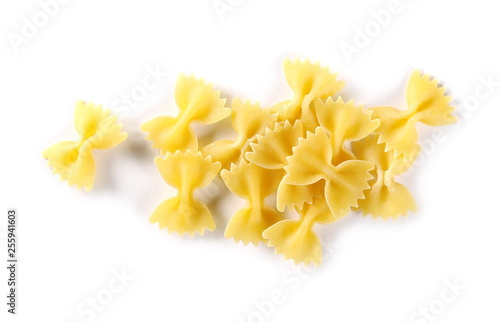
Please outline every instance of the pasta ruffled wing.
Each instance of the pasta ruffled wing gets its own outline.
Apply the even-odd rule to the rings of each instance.
[[[79,188],[84,187],[85,191],[90,191],[93,187],[95,176],[95,162],[91,152],[88,149],[79,147],[77,142],[69,141],[63,141],[46,148],[42,153],[42,157],[48,160],[47,165],[53,169],[53,173],[60,176],[58,177],[63,181],[67,181],[69,186],[75,185]]]
[[[197,79],[193,76],[186,76],[182,73],[178,79],[175,94],[175,98],[181,114],[186,114],[189,120],[201,124],[213,124],[229,116],[232,111],[228,108],[224,107],[226,100],[220,98],[220,91],[214,91],[212,84],[207,84],[201,79]]]
[[[286,158],[292,154],[292,148],[298,144],[298,139],[304,135],[303,125],[300,120],[295,121],[293,127],[288,120],[282,123],[276,123],[274,129],[267,128],[264,135],[257,135],[257,143],[251,143],[252,152],[246,153],[246,158],[264,168],[271,169],[283,169],[287,164]]]
[[[211,156],[203,157],[202,152],[194,152],[190,150],[185,152],[177,151],[173,154],[168,152],[164,158],[160,157],[155,157],[155,162],[159,171],[163,178],[168,184],[177,189],[184,189],[191,191],[207,186],[217,175],[221,167],[220,163],[216,162],[212,162]]]
[[[332,158],[332,149],[327,134],[323,128],[318,128],[315,133],[308,132],[306,138],[299,138],[299,145],[293,148],[293,154],[287,158],[288,164],[285,168],[286,172],[287,173],[283,179],[284,183],[295,185],[309,185],[319,181],[325,177],[324,172],[330,163]]]
[[[374,168],[373,163],[369,161],[353,160],[348,160],[334,167],[334,172],[328,180],[326,180],[325,194],[327,202],[333,214],[337,217],[341,217],[347,214],[351,211],[351,207],[356,207],[358,204],[358,200],[363,199],[364,195],[363,191],[370,188],[368,181],[374,177],[369,173]]]
[[[321,180],[309,185],[297,185],[289,184],[282,180],[278,188],[277,199],[277,209],[280,211],[284,211],[286,207],[293,208],[302,209],[305,204],[311,204],[314,198],[324,197],[325,181]]]
[[[207,206],[194,198],[190,199],[185,199],[180,196],[176,196],[166,200],[157,207],[150,218],[150,224],[158,223],[160,230],[167,228],[168,233],[176,232],[181,236],[187,233],[191,237],[196,233],[203,235],[205,230],[213,231],[216,226],[213,218]]]
[[[74,118],[75,128],[80,135],[82,140],[91,147],[97,149],[108,149],[113,147],[124,141],[127,137],[127,133],[121,132],[122,124],[116,123],[116,116],[112,116],[109,110],[103,110],[101,105],[95,105],[92,103],[86,103],[80,100],[76,105]]]
[[[451,100],[451,97],[445,95],[446,88],[439,85],[437,79],[431,80],[428,74],[421,75],[420,71],[416,70],[411,75],[406,91],[406,96],[407,104],[410,110],[414,111],[418,114],[418,119],[423,123],[429,126],[441,126],[451,124],[456,122],[457,118],[452,114],[455,108],[449,104]]]
[[[291,207],[298,207],[300,210],[305,203],[311,203],[314,197],[318,197],[324,194],[324,178],[323,169],[329,165],[332,157],[332,151],[327,134],[323,128],[318,128],[315,133],[308,132],[306,138],[299,138],[297,147],[293,147],[293,154],[286,159],[288,164],[285,168],[286,174],[278,187],[277,200],[277,205],[279,210],[284,210],[286,206]]]
[[[386,151],[392,151],[396,157],[402,155],[407,159],[411,159],[416,151],[418,146],[418,136],[415,124],[416,124],[417,120],[416,118],[412,118],[407,111],[403,111],[390,107],[383,106],[373,108],[373,116],[381,121],[381,125],[376,131],[379,135],[378,143],[386,143],[385,147]]]
[[[247,140],[258,134],[263,133],[265,129],[274,124],[277,120],[278,114],[271,114],[270,110],[268,109],[261,108],[259,103],[252,103],[247,100],[245,101],[235,98],[232,103],[231,110],[232,108],[232,123],[233,127],[238,134],[238,137]]]

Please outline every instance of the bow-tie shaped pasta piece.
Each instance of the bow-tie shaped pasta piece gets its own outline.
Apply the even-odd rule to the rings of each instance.
[[[218,162],[212,162],[210,156],[206,157],[202,156],[201,152],[194,152],[190,150],[185,152],[177,151],[173,154],[167,151],[165,158],[159,157],[154,158],[156,165],[164,180],[170,185],[179,191],[176,196],[165,201],[158,206],[150,218],[150,222],[154,223],[158,222],[160,229],[167,228],[169,232],[177,231],[180,236],[187,232],[191,237],[197,232],[202,236],[205,228],[211,231],[215,229],[215,223],[208,207],[204,204],[194,198],[194,190],[207,186],[217,175],[222,165]]]
[[[286,173],[282,181],[285,184],[298,185],[310,185],[315,184],[320,181],[324,181],[324,191],[326,200],[330,209],[335,216],[342,216],[348,213],[351,207],[357,206],[357,200],[363,198],[363,191],[369,188],[368,181],[373,178],[370,172],[374,167],[373,163],[368,161],[354,160],[345,161],[336,166],[331,163],[333,153],[330,141],[324,129],[320,127],[314,133],[308,132],[306,138],[300,138],[298,146],[293,148],[293,155],[287,158],[289,164],[285,167]],[[278,199],[285,197],[281,190],[281,183],[278,189]]]
[[[79,101],[76,105],[74,117],[74,123],[76,130],[80,136],[79,141],[63,141],[55,144],[49,147],[42,152],[42,156],[48,160],[48,166],[52,167],[54,174],[59,174],[61,180],[66,180],[70,186],[75,185],[79,188],[84,187],[86,191],[90,191],[93,186],[96,172],[94,159],[92,153],[93,149],[109,149],[124,141],[127,137],[127,133],[121,132],[122,124],[116,123],[116,117],[110,115],[110,110],[103,110],[101,105],[96,105]]]
[[[371,119],[372,111],[365,111],[362,106],[356,107],[352,100],[348,102],[344,102],[340,96],[335,102],[332,98],[328,98],[325,103],[319,99],[315,101],[315,108],[320,125],[325,129],[329,136],[333,154],[332,160],[332,164],[337,165],[347,160],[351,160],[355,159],[354,155],[345,147],[346,142],[350,142],[359,140],[365,137],[371,133],[380,125],[380,121]]]
[[[259,104],[253,104],[248,101],[243,102],[239,99],[234,99],[231,108],[231,119],[233,128],[236,130],[238,137],[234,140],[222,140],[216,141],[204,147],[202,151],[204,155],[211,155],[214,161],[218,161],[222,163],[222,168],[227,169],[233,163],[237,163],[241,155],[244,155],[245,150],[249,150],[249,141],[259,133],[263,133],[265,129],[275,123],[277,119],[277,114],[270,114],[269,109],[262,109]]]
[[[409,211],[416,212],[417,206],[409,190],[403,185],[395,181],[395,176],[404,173],[411,165],[412,161],[405,161],[402,155],[395,157],[393,151],[385,152],[385,143],[377,143],[378,135],[371,135],[362,140],[352,143],[352,149],[354,153],[359,159],[372,161],[376,167],[372,172],[375,176],[371,182],[371,188],[365,191],[365,198],[358,201],[358,208],[365,215],[371,214],[374,217],[381,217],[385,219],[392,218],[396,219],[401,215],[407,215]]]
[[[214,91],[211,85],[205,84],[203,80],[194,78],[194,76],[190,76],[180,75],[177,82],[175,93],[175,98],[179,111],[177,117],[167,116],[163,116],[155,118],[142,125],[141,131],[149,132],[146,139],[153,141],[152,148],[160,148],[162,154],[169,152],[192,150],[198,150],[198,142],[194,132],[190,126],[191,122],[203,124],[210,124],[215,123],[225,118],[231,114],[230,109],[224,107],[225,103],[225,99],[219,99],[220,91]]]
[[[265,205],[265,198],[275,191],[279,182],[283,175],[283,170],[270,170],[262,168],[255,164],[242,159],[237,166],[232,163],[230,171],[226,169],[221,171],[221,176],[230,191],[247,201],[246,206],[233,215],[226,228],[225,233],[225,238],[232,238],[237,242],[241,240],[245,246],[250,242],[257,246],[260,241],[265,242],[262,236],[263,231],[278,221],[282,219],[281,213]]]
[[[429,126],[441,126],[450,124],[456,121],[456,117],[451,114],[456,109],[449,104],[451,97],[445,95],[445,88],[438,85],[437,79],[431,80],[429,75],[422,75],[417,70],[412,73],[406,89],[406,98],[408,109],[403,111],[392,107],[384,106],[372,108],[373,112],[373,117],[380,120],[381,124],[375,133],[380,134],[378,143],[386,143],[386,151],[394,151],[395,156],[404,155],[405,160],[412,160],[418,148],[418,137],[416,125],[419,121]]]
[[[268,246],[275,247],[275,254],[284,254],[285,259],[293,259],[296,264],[303,263],[306,265],[312,263],[318,266],[321,264],[322,256],[322,247],[320,239],[312,229],[315,224],[327,224],[337,220],[341,217],[335,217],[330,210],[325,198],[323,196],[319,198],[315,198],[311,204],[305,204],[301,210],[296,209],[299,215],[299,220],[293,220],[289,219],[280,221],[270,227],[263,232],[263,237],[268,240]]]
[[[303,62],[298,59],[294,61],[287,59],[283,65],[285,76],[288,83],[294,93],[293,99],[279,103],[272,107],[272,111],[280,114],[279,121],[289,120],[292,124],[296,119],[301,119],[304,123],[306,130],[313,131],[319,125],[311,103],[319,98],[324,99],[337,93],[344,87],[344,82],[336,79],[337,75],[330,72],[328,68],[323,68],[317,63],[314,64],[307,60]]]

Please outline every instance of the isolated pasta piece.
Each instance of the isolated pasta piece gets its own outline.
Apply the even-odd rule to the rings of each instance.
[[[451,114],[456,109],[450,105],[451,97],[445,95],[445,88],[439,85],[437,79],[431,80],[429,75],[421,75],[419,71],[415,70],[412,74],[407,85],[406,92],[407,110],[401,110],[391,107],[384,106],[372,108],[373,112],[373,117],[381,120],[381,126],[375,131],[379,135],[379,143],[386,143],[386,151],[393,150],[396,157],[403,154],[405,160],[411,160],[418,149],[418,136],[415,123],[420,122],[430,126],[440,126],[450,124],[456,121],[456,117]]]
[[[211,85],[205,84],[203,80],[194,78],[194,76],[179,75],[175,92],[175,97],[179,112],[176,117],[168,116],[161,116],[153,119],[142,125],[142,131],[148,132],[147,139],[153,141],[152,148],[160,148],[162,154],[179,150],[184,152],[189,149],[194,151],[198,149],[198,144],[196,136],[190,126],[191,122],[203,124],[210,124],[215,123],[229,116],[230,114],[230,109],[224,107],[225,103],[225,99],[219,99],[220,91],[214,91]]]
[[[321,180],[325,180],[325,189],[324,189],[326,200],[330,209],[335,216],[342,216],[348,213],[351,207],[357,206],[357,200],[364,198],[363,191],[369,188],[367,181],[373,177],[369,172],[375,167],[371,161],[352,160],[345,161],[337,165],[331,164],[332,156],[332,150],[328,136],[323,128],[317,128],[315,133],[308,132],[306,138],[301,138],[297,147],[293,147],[293,154],[287,159],[289,164],[285,167],[286,173],[283,179],[284,183],[295,185],[311,185]],[[280,191],[281,185],[278,189],[278,199],[284,195]]]
[[[396,219],[401,215],[407,215],[409,211],[416,212],[417,208],[416,203],[409,190],[403,185],[395,181],[395,176],[401,174],[410,168],[412,161],[405,161],[402,155],[395,157],[393,151],[385,152],[385,143],[377,143],[378,135],[371,135],[362,140],[352,143],[352,149],[357,158],[364,160],[369,160],[374,163],[375,168],[372,172],[375,178],[370,182],[371,188],[365,191],[365,199],[358,200],[358,208],[365,215],[371,214],[374,217],[381,217],[385,219],[392,218]]]
[[[263,133],[268,126],[272,126],[277,121],[277,114],[271,114],[269,109],[262,109],[258,103],[254,104],[248,101],[243,102],[237,98],[233,100],[231,107],[231,117],[232,125],[238,135],[235,140],[221,140],[213,142],[202,149],[203,155],[211,155],[214,161],[219,161],[224,169],[228,169],[231,163],[237,163],[241,155],[243,150],[249,150],[249,146],[245,147],[253,137],[260,133]]]
[[[320,99],[315,101],[315,108],[320,125],[324,128],[329,135],[333,155],[331,160],[333,165],[337,165],[347,160],[351,160],[355,159],[354,155],[345,146],[346,142],[356,141],[365,137],[371,133],[380,125],[380,121],[371,119],[372,111],[365,111],[362,106],[355,106],[352,100],[348,102],[344,102],[340,96],[335,102],[332,98],[328,98],[325,102]]]
[[[275,253],[280,254],[284,254],[285,259],[293,259],[296,264],[303,263],[308,266],[311,263],[318,266],[321,264],[322,256],[322,247],[320,239],[313,230],[314,224],[327,224],[337,220],[341,217],[335,217],[330,210],[324,197],[314,198],[313,203],[304,205],[302,210],[296,209],[299,215],[299,219],[295,220],[288,219],[280,221],[270,227],[263,232],[263,237],[268,240],[268,246],[275,247]]]
[[[221,176],[230,191],[247,201],[246,206],[234,214],[230,220],[226,228],[225,233],[225,238],[232,238],[237,242],[241,240],[245,246],[250,242],[257,246],[260,241],[265,242],[262,236],[262,232],[270,226],[282,219],[281,214],[265,204],[265,198],[275,191],[279,182],[283,175],[283,170],[271,170],[262,168],[255,164],[242,159],[238,165],[232,164],[229,171],[226,169],[221,171]]]
[[[295,94],[292,99],[277,104],[271,109],[280,114],[279,121],[289,120],[292,124],[296,119],[301,119],[304,123],[306,130],[313,131],[318,125],[317,119],[311,103],[319,98],[324,99],[337,93],[344,87],[344,82],[336,79],[336,74],[331,73],[328,68],[319,66],[319,63],[312,63],[308,60],[304,61],[297,59],[293,61],[286,59],[283,65],[285,75],[287,82]]]
[[[246,158],[252,162],[266,169],[283,169],[287,164],[286,158],[292,154],[292,148],[298,144],[298,139],[304,135],[303,123],[299,120],[295,121],[293,127],[288,120],[284,122],[275,123],[274,129],[268,128],[265,131],[265,135],[257,135],[257,142],[254,143],[250,143],[252,151],[246,153]]]
[[[92,153],[93,149],[109,149],[124,141],[127,137],[127,133],[121,132],[122,124],[116,123],[116,117],[111,115],[109,110],[103,110],[101,105],[96,105],[79,101],[76,105],[74,117],[74,123],[76,130],[81,138],[77,141],[63,141],[55,144],[47,148],[42,152],[42,156],[48,160],[48,166],[52,167],[54,174],[59,174],[60,179],[67,181],[70,186],[75,185],[79,188],[84,187],[86,191],[90,191],[93,186],[95,178],[95,162]]]
[[[178,150],[174,154],[167,152],[165,158],[159,157],[155,157],[155,163],[164,180],[170,185],[178,190],[177,195],[165,201],[158,206],[150,218],[151,223],[159,223],[160,229],[166,228],[170,233],[175,231],[180,235],[187,233],[192,237],[196,232],[203,236],[205,228],[211,231],[215,229],[215,223],[208,207],[194,197],[194,190],[207,186],[213,180],[220,170],[221,166],[220,162],[212,162],[211,157],[205,157],[199,152],[194,152],[190,150],[183,152]]]

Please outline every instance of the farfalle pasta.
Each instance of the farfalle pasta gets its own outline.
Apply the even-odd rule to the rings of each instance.
[[[226,99],[219,99],[220,91],[214,91],[211,85],[205,84],[203,80],[198,80],[191,76],[181,75],[178,79],[175,94],[175,98],[179,111],[177,117],[167,116],[163,116],[155,118],[142,125],[142,131],[148,132],[147,139],[153,141],[152,147],[161,149],[161,153],[191,150],[198,150],[198,141],[196,136],[190,126],[191,122],[203,124],[213,124],[229,116],[231,112],[229,108],[224,107]]]
[[[406,160],[411,160],[418,149],[418,136],[416,126],[417,121],[430,126],[438,126],[447,125],[455,122],[457,118],[451,114],[456,109],[450,105],[451,97],[445,95],[445,88],[438,85],[437,79],[431,80],[430,75],[421,75],[420,71],[417,70],[412,73],[406,88],[406,98],[408,109],[403,111],[392,107],[383,106],[372,108],[374,118],[379,119],[381,123],[380,127],[376,131],[379,136],[378,143],[386,143],[385,151],[393,151],[396,157],[402,154]]]
[[[178,150],[174,154],[167,152],[165,158],[160,157],[156,157],[155,162],[160,174],[167,183],[178,190],[177,195],[161,203],[152,214],[150,218],[150,223],[159,223],[160,229],[166,228],[170,232],[177,232],[181,235],[186,233],[192,236],[196,233],[203,235],[205,229],[211,230],[215,230],[215,223],[210,211],[206,205],[194,198],[194,192],[195,190],[206,186],[216,177],[221,168],[220,162],[212,162],[211,157],[205,157],[199,152],[196,153],[190,150],[183,152]]]
[[[175,91],[175,100],[179,111],[177,116],[160,116],[143,124],[142,129],[163,157],[156,157],[155,162],[160,174],[167,183],[176,189],[177,193],[160,204],[151,215],[150,221],[171,232],[193,235],[215,230],[215,220],[205,200],[195,198],[195,191],[209,185],[219,174],[229,191],[246,201],[245,207],[234,211],[225,229],[225,237],[244,244],[265,244],[296,263],[319,265],[323,261],[321,240],[314,230],[315,224],[330,224],[356,211],[375,218],[394,219],[417,210],[417,205],[409,189],[399,182],[397,176],[408,170],[420,151],[416,123],[420,122],[429,126],[442,126],[455,121],[451,99],[437,81],[415,70],[411,75],[406,88],[407,110],[384,106],[366,108],[342,97],[333,98],[345,85],[329,69],[307,60],[286,60],[283,65],[286,80],[293,92],[293,97],[268,107],[238,98],[232,99],[231,108],[225,107],[226,99],[202,80],[183,75],[179,77]],[[113,117],[99,106],[81,102],[76,105],[75,126],[81,137],[78,142],[64,141],[47,148],[42,154],[63,180],[89,190],[94,182],[95,168],[92,150],[110,148],[126,139],[126,135]],[[190,124],[214,124],[229,116],[237,138],[200,144]],[[296,217],[288,220],[290,210]]]
[[[273,224],[282,219],[282,215],[276,210],[270,207],[265,204],[265,198],[275,191],[279,182],[283,175],[281,170],[271,170],[263,168],[253,163],[250,163],[245,160],[241,160],[237,166],[233,164],[230,170],[222,170],[221,175],[225,183],[230,191],[247,201],[246,206],[234,214],[230,220],[226,228],[225,233],[225,238],[232,238],[236,241],[242,241],[245,245],[250,242],[256,245],[260,242],[265,241],[262,235],[263,231]]]
[[[96,169],[94,158],[92,154],[94,149],[109,149],[124,141],[127,137],[127,133],[121,132],[122,124],[116,123],[116,117],[111,115],[109,110],[103,110],[101,105],[97,105],[80,101],[76,104],[74,116],[74,125],[77,132],[80,136],[79,141],[61,141],[45,149],[42,153],[43,158],[47,159],[48,166],[52,167],[54,174],[58,174],[61,180],[67,181],[70,186],[75,185],[79,188],[84,187],[85,191],[90,191],[93,187]]]

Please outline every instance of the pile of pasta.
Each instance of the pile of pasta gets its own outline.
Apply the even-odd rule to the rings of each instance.
[[[320,265],[322,256],[321,240],[313,229],[316,224],[330,224],[356,210],[373,217],[396,218],[418,209],[409,189],[396,181],[396,177],[409,169],[419,152],[417,121],[429,126],[442,126],[456,121],[449,97],[435,79],[416,71],[411,74],[406,90],[406,109],[384,106],[367,109],[341,97],[333,98],[345,85],[334,73],[316,63],[297,60],[285,60],[284,65],[285,79],[293,91],[293,97],[269,107],[235,98],[227,108],[226,102],[213,87],[194,77],[181,75],[178,80],[175,92],[175,98],[179,111],[177,116],[160,116],[149,121],[142,126],[153,146],[162,152],[154,161],[164,180],[178,191],[176,195],[160,204],[149,220],[172,232],[193,234],[215,229],[215,223],[209,208],[194,197],[194,191],[208,185],[219,174],[230,192],[246,200],[246,205],[234,213],[225,230],[225,237],[256,245],[262,242],[296,263]],[[202,147],[190,124],[214,124],[230,116],[236,139],[218,140]],[[265,198],[276,193],[276,205],[268,205]],[[284,212],[295,213],[295,219],[286,216]]]
[[[322,247],[320,239],[313,229],[315,224],[330,224],[354,211],[377,218],[396,218],[417,210],[416,203],[409,190],[395,179],[409,169],[419,153],[417,121],[429,126],[443,126],[456,121],[449,97],[435,79],[416,71],[411,74],[406,89],[406,108],[382,106],[367,109],[339,96],[334,98],[345,85],[329,69],[308,61],[286,60],[283,65],[286,80],[293,92],[292,98],[264,108],[258,104],[236,98],[226,108],[226,102],[212,86],[192,76],[180,75],[174,94],[179,113],[175,116],[159,116],[142,125],[154,149],[159,149],[161,155],[154,159],[162,178],[177,190],[177,194],[161,203],[152,214],[150,221],[171,232],[192,235],[215,229],[215,221],[207,205],[195,197],[195,191],[208,185],[219,175],[229,191],[246,201],[246,205],[234,213],[225,230],[225,236],[245,245],[251,243],[256,246],[262,242],[296,263],[320,265],[322,257]],[[93,150],[112,148],[125,140],[127,135],[109,111],[91,103],[78,102],[75,111],[75,127],[80,139],[76,141],[61,141],[45,149],[42,154],[55,174],[70,185],[92,190],[96,171]],[[222,128],[220,121],[230,117],[236,138],[220,140],[201,146],[200,140],[192,128],[192,124],[216,124],[213,129]]]

